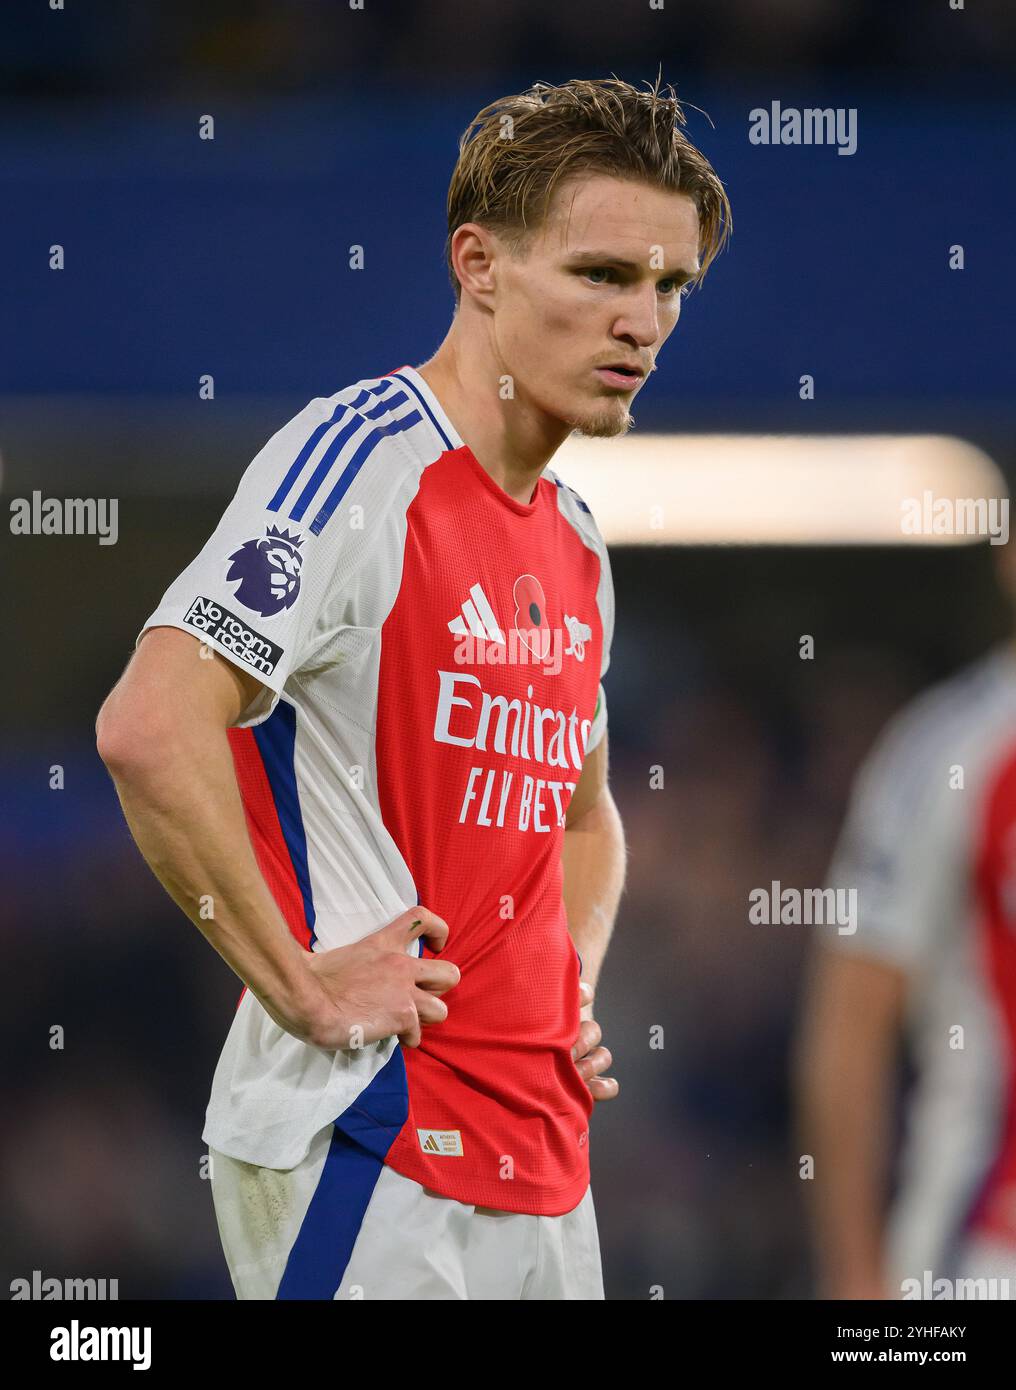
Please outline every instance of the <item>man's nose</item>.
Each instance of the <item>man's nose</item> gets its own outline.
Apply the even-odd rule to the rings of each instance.
[[[651,284],[643,291],[633,296],[626,305],[626,309],[615,325],[615,336],[629,336],[641,347],[650,348],[659,338],[659,315],[656,290],[655,285]]]

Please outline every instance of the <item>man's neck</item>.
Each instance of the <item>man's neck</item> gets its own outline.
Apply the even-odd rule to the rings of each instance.
[[[503,400],[502,393],[510,384],[484,342],[475,351],[461,342],[456,330],[457,318],[434,356],[417,369],[437,397],[460,436],[481,465],[506,494],[522,504],[530,504],[544,468],[570,431],[567,426],[527,407],[512,396]]]

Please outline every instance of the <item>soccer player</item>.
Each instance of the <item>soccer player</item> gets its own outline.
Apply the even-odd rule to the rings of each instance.
[[[608,784],[604,686],[615,614],[608,554],[588,506],[546,466],[569,433],[616,437],[678,318],[684,292],[701,278],[729,231],[729,203],[714,170],[686,138],[677,98],[613,79],[538,86],[484,108],[464,133],[449,193],[447,259],[457,305],[447,336],[431,360],[365,379],[305,406],[255,457],[214,533],[150,615],[128,668],[100,711],[97,741],[140,849],[167,890],[246,984],[214,1077],[205,1129],[217,1222],[239,1298],[601,1299],[604,1292],[589,1175],[589,1114],[619,1090],[590,1005],[624,881],[625,840]]]
[[[805,1150],[815,1155],[813,1193],[822,1293],[831,1298],[1016,1297],[1016,647],[1010,639],[968,668],[923,694],[889,723],[861,770],[829,879],[831,886],[857,890],[857,930],[824,936],[817,952],[799,1044],[799,1076]],[[912,1061],[898,1176],[890,1179],[896,1069],[904,1047]],[[1016,594],[1013,545],[1002,553],[1003,582]]]

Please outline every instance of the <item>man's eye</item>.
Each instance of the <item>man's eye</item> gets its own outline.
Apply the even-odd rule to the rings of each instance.
[[[592,279],[594,283],[602,284],[607,282],[612,273],[608,267],[591,267],[585,269],[584,274],[587,278]],[[601,277],[605,277],[601,280],[594,277]]]

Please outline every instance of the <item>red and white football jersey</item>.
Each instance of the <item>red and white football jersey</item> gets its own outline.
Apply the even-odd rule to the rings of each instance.
[[[315,1133],[331,1121],[396,1171],[461,1202],[541,1215],[565,1214],[579,1203],[589,1182],[588,1120],[594,1103],[569,1054],[579,1024],[579,962],[565,919],[560,862],[565,811],[587,754],[605,734],[603,687],[614,621],[608,552],[586,505],[548,469],[526,505],[509,498],[463,443],[419,372],[406,367],[312,402],[274,436],[252,463],[214,533],[144,626],[176,625],[259,677],[266,689],[229,734],[250,833],[262,872],[297,939],[315,951],[352,943],[419,902],[449,922],[445,956],[463,972],[443,1023],[425,1028],[419,1049],[402,1049],[394,1039],[337,1053],[309,1047],[280,1030],[249,991],[244,992],[215,1073],[203,1139],[226,1154],[259,1165],[287,1169],[302,1160]]]
[[[926,1270],[949,1277],[969,1242],[988,1239],[1016,1248],[1016,648],[1009,643],[920,697],[890,723],[859,774],[850,811],[830,876],[830,886],[857,890],[857,930],[852,934],[831,933],[828,943],[896,964],[908,973],[906,1026],[916,1074],[907,1107],[901,1167],[888,1226],[889,1263],[895,1278],[920,1280]]]

